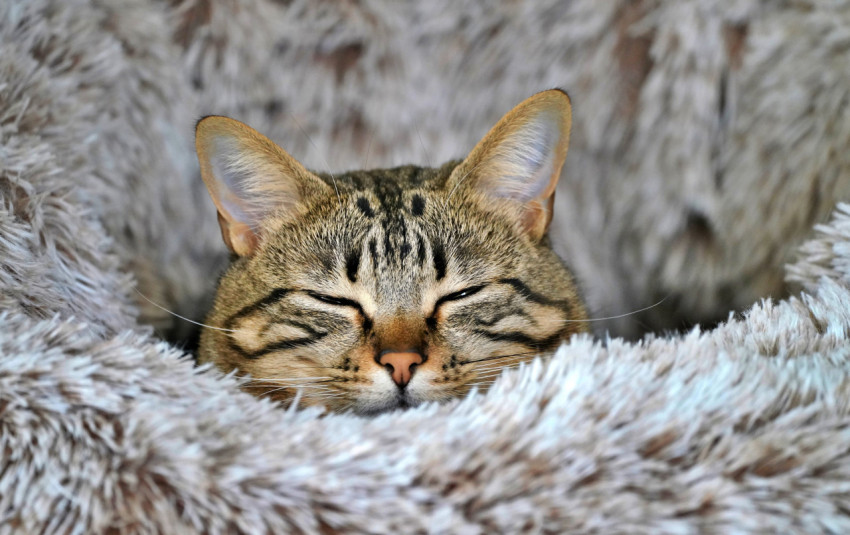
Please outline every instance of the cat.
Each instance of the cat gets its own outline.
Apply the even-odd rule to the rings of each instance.
[[[575,333],[586,332],[586,310],[571,273],[549,247],[547,231],[552,215],[554,192],[568,148],[572,106],[566,93],[555,88],[529,97],[504,116],[462,161],[453,161],[436,168],[410,166],[335,174],[310,172],[266,137],[241,122],[223,116],[206,116],[196,126],[196,145],[202,177],[217,209],[222,236],[235,259],[222,277],[200,341],[199,361],[252,377],[245,389],[259,396],[290,401],[297,393],[300,406],[323,405],[330,409],[367,415],[462,396],[474,386],[487,387],[502,369],[551,351]]]

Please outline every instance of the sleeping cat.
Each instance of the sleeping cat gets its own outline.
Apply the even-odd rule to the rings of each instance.
[[[465,159],[434,168],[407,166],[334,175],[311,172],[263,135],[234,119],[210,115],[197,124],[196,143],[202,176],[216,206],[223,239],[236,258],[222,278],[200,342],[200,362],[211,362],[225,372],[236,369],[252,378],[246,389],[257,395],[286,400],[300,392],[300,405],[322,404],[333,410],[368,414],[461,396],[474,386],[487,386],[503,367],[515,365],[554,348],[575,333],[586,331],[586,312],[570,273],[549,247],[547,236],[556,184],[567,152],[572,112],[567,94],[553,89],[528,98],[503,117]]]

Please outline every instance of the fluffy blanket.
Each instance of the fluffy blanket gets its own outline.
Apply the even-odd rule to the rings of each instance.
[[[685,1],[390,2],[58,0],[13,0],[0,3],[0,533],[337,533],[539,533],[850,532],[850,205],[835,205],[850,196],[850,8],[835,2]],[[553,242],[576,270],[596,316],[613,316],[665,300],[645,313],[598,323],[598,338],[582,337],[522,369],[506,372],[488,393],[370,419],[280,407],[241,393],[237,380],[195,365],[179,347],[187,326],[152,303],[199,320],[224,258],[214,213],[197,173],[191,126],[204,113],[230,114],[268,133],[301,160],[317,170],[435,162],[462,154],[512,105],[541,88],[566,87],[573,97],[575,124],[553,232]],[[620,338],[684,328],[634,341]]]

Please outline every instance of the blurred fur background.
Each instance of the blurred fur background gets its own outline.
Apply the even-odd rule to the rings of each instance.
[[[448,1],[420,3],[365,2],[321,3],[251,2],[230,6],[202,1],[183,4],[176,38],[195,101],[194,114],[229,114],[256,127],[317,170],[337,170],[417,163],[426,166],[464,155],[502,114],[527,96],[545,88],[560,87],[570,92],[575,110],[572,144],[560,187],[552,238],[557,249],[577,273],[596,317],[619,315],[665,301],[645,313],[596,324],[597,331],[632,336],[651,330],[684,328],[698,322],[713,323],[765,296],[783,297],[789,292],[782,270],[814,223],[823,222],[839,199],[850,199],[850,70],[847,66],[850,31],[850,10],[825,2],[626,2],[562,1],[481,3]]]
[[[16,0],[0,3],[0,452],[0,529],[64,531],[192,529],[205,532],[265,529],[392,531],[400,526],[463,526],[469,533],[525,529],[675,532],[744,526],[813,532],[844,526],[840,512],[850,509],[846,492],[825,482],[846,480],[850,466],[846,445],[850,286],[847,210],[812,234],[850,190],[850,5],[828,1],[456,1]],[[200,180],[192,142],[194,121],[206,114],[230,115],[267,134],[294,156],[318,171],[439,163],[466,153],[499,117],[522,99],[549,87],[562,87],[572,96],[574,125],[552,230],[552,243],[576,273],[595,317],[617,316],[664,301],[642,313],[594,324],[597,332],[630,338],[729,319],[714,332],[627,344],[576,340],[553,363],[512,375],[506,388],[447,407],[429,407],[376,420],[284,413],[238,392],[234,382],[196,371],[159,337],[183,343],[192,327],[139,296],[200,321],[226,258],[213,207]],[[758,299],[794,296],[803,287],[811,294],[773,304]],[[474,452],[463,447],[471,429],[481,438]],[[348,441],[375,446],[353,452]],[[800,260],[786,270],[805,238]],[[389,509],[399,516],[375,523]]]
[[[813,224],[823,222],[838,200],[850,198],[849,9],[833,2],[701,1],[596,2],[591,0],[487,3],[444,1],[422,3],[191,0],[183,2],[126,2],[10,3],[5,9],[6,68],[6,131],[35,135],[55,158],[37,157],[45,175],[61,172],[74,187],[75,207],[94,209],[112,246],[90,261],[92,269],[113,259],[134,275],[144,296],[195,320],[202,318],[224,257],[211,202],[205,196],[192,147],[193,123],[205,114],[230,115],[265,133],[309,167],[323,171],[415,164],[434,165],[465,154],[501,115],[527,96],[552,86],[567,89],[574,103],[574,129],[551,234],[556,249],[575,271],[596,318],[624,314],[664,301],[645,312],[595,324],[596,332],[633,337],[645,332],[710,324],[765,297],[788,296],[783,268]],[[37,255],[15,260],[32,270],[5,275],[7,307],[22,300],[37,309],[45,300],[71,311],[93,295],[61,294],[45,284],[40,297],[28,288],[33,280],[69,281],[68,276],[36,260]],[[93,281],[105,291],[104,322],[114,326],[119,303],[142,308],[141,323],[152,324],[173,340],[186,336],[188,326],[129,291],[129,281]],[[74,250],[83,236],[69,236],[65,247]],[[6,159],[26,158],[9,145]],[[34,159],[32,146],[19,149]],[[30,48],[25,58],[14,51]]]

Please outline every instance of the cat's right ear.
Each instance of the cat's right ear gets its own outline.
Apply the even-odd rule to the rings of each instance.
[[[571,104],[568,95],[563,90],[553,89],[535,94],[518,105],[501,119],[473,149],[466,159],[455,168],[446,185],[450,191],[463,187],[476,194],[483,203],[516,223],[521,231],[533,240],[540,240],[546,232],[551,221],[555,190],[568,149],[571,125]]]
[[[240,256],[250,255],[257,247],[267,226],[270,216],[281,217],[297,215],[303,200],[310,196],[326,193],[329,187],[268,138],[239,121],[221,116],[208,116],[199,121],[196,127],[196,146],[202,177],[216,206],[223,239],[230,250]]]

